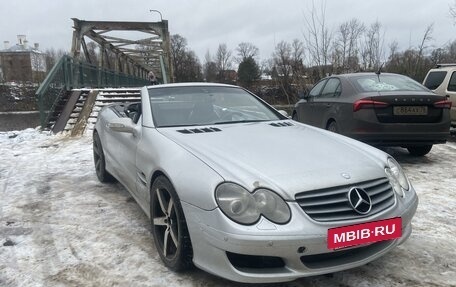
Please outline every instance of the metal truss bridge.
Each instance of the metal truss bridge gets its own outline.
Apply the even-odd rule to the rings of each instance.
[[[148,75],[151,70],[161,83],[174,82],[170,48],[170,38],[167,19],[159,22],[126,22],[104,21],[87,21],[74,18],[73,35],[71,53],[61,58],[54,66],[38,89],[36,94],[40,109],[40,118],[42,128],[58,132],[64,130],[66,123],[74,112],[76,101],[81,109],[85,106],[85,97],[76,98],[76,94],[80,94],[81,89],[86,90],[98,90],[106,88],[136,88],[149,84]],[[121,92],[115,99],[122,98]]]

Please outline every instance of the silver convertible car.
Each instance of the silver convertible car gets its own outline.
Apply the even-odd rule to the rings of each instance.
[[[150,219],[156,248],[165,265],[172,270],[181,271],[194,265],[208,272],[233,281],[258,283],[290,281],[300,277],[329,273],[360,266],[378,258],[406,240],[411,233],[411,221],[417,207],[418,199],[414,189],[399,165],[391,156],[379,150],[349,138],[291,120],[248,91],[236,86],[218,84],[195,83],[161,85],[141,88],[141,102],[127,105],[110,105],[101,110],[93,135],[93,148],[96,173],[101,182],[117,180],[126,187]]]

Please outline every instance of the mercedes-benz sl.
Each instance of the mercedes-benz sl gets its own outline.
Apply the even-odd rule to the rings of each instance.
[[[117,180],[128,190],[150,219],[155,245],[164,264],[173,271],[180,271],[194,265],[208,272],[238,282],[271,282],[290,281],[300,277],[329,273],[360,266],[378,258],[406,240],[412,232],[411,221],[417,207],[418,199],[414,189],[398,163],[389,154],[347,137],[294,121],[245,89],[229,85],[201,83],[150,86],[141,89],[141,102],[122,105],[108,105],[100,111],[93,135],[93,149],[96,174],[101,182]]]

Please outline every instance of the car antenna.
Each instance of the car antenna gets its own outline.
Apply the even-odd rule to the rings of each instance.
[[[383,68],[384,64],[384,62],[383,62],[375,73],[378,77],[379,82],[380,80],[380,78],[379,77],[381,73],[381,69]]]

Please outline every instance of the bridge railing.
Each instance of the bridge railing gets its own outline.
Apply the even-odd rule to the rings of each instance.
[[[80,88],[133,87],[146,86],[149,82],[145,79],[101,68],[84,62],[76,61],[72,58],[68,56],[63,56],[54,66],[49,73],[38,89],[36,95],[40,110],[40,120],[42,129],[46,127],[60,100],[63,97],[71,90]]]

